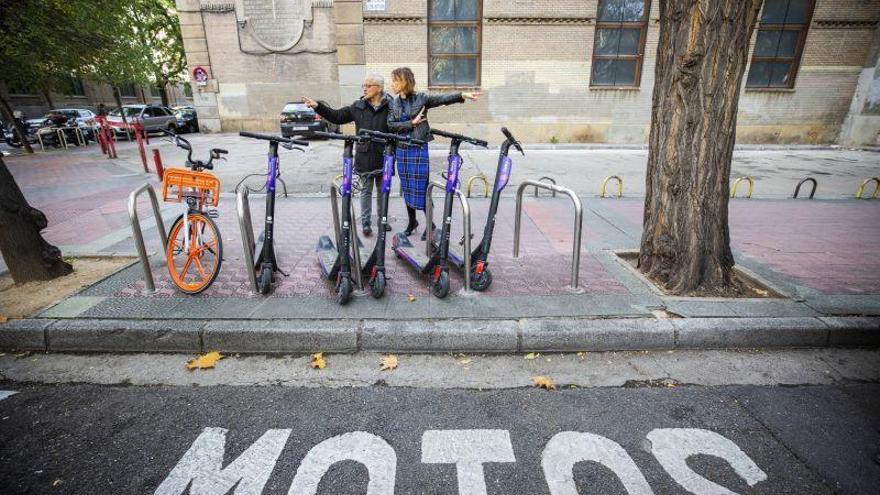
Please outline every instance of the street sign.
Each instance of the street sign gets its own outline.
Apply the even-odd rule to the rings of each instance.
[[[192,72],[193,78],[198,86],[206,86],[208,79],[208,73],[206,69],[200,66],[196,66]]]
[[[364,0],[364,11],[386,11],[386,0]]]

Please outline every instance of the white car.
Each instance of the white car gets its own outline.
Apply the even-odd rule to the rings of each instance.
[[[28,119],[26,122],[30,125],[41,125],[49,115],[56,114],[62,114],[69,120],[75,118],[80,127],[94,127],[96,124],[96,114],[90,110],[78,108],[76,109],[57,109],[49,110],[45,116],[37,119]]]
[[[142,123],[147,132],[163,130],[176,131],[177,120],[172,110],[160,105],[124,105],[121,110],[117,108],[109,112],[107,119],[116,132],[123,133],[124,131],[122,116],[124,110],[126,119],[130,125],[135,121]]]

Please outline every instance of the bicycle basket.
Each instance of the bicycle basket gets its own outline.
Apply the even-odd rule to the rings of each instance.
[[[220,181],[214,175],[203,172],[195,172],[185,169],[171,168],[165,170],[163,178],[163,200],[167,202],[181,202],[188,197],[197,197],[203,204],[217,207],[219,201],[220,191]]]

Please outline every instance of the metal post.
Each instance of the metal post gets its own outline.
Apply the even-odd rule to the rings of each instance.
[[[519,258],[519,251],[521,227],[522,197],[527,187],[534,186],[534,187],[564,194],[571,198],[575,208],[574,234],[573,243],[571,274],[571,282],[568,288],[572,293],[583,293],[583,289],[578,287],[579,279],[579,269],[581,249],[583,214],[582,204],[575,192],[568,188],[533,180],[526,180],[520,184],[516,196],[516,206],[514,240],[513,253],[514,258]]]
[[[129,194],[128,208],[133,234],[140,260],[144,270],[144,276],[146,287],[148,292],[155,292],[155,286],[150,265],[145,246],[137,211],[137,200],[139,195],[146,191],[149,195],[156,223],[159,230],[163,248],[163,251],[167,251],[167,247],[168,241],[156,194],[153,188],[150,184],[144,184]]]
[[[252,293],[255,294],[259,293],[255,270],[254,256],[255,242],[253,236],[252,220],[249,205],[249,192],[246,186],[237,190],[236,197],[237,212],[246,266]]]
[[[471,275],[470,271],[471,261],[471,214],[468,199],[458,188],[455,192],[460,201],[462,211],[464,240],[463,250],[464,266],[463,268],[465,281],[463,292],[467,294],[472,293],[470,283]],[[426,190],[426,209],[425,211],[428,228],[433,224],[433,213],[432,192],[435,187],[446,188],[445,184],[433,180],[428,186]],[[426,244],[425,248],[428,259],[432,256],[431,249],[433,238],[433,231],[426,235]]]
[[[156,172],[160,180],[162,180],[164,176],[164,168],[162,163],[159,149],[152,149],[153,155]]]

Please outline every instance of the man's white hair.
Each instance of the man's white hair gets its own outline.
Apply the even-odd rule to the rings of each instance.
[[[365,80],[369,81],[384,88],[384,79],[380,74],[376,73],[371,73],[366,76]]]

